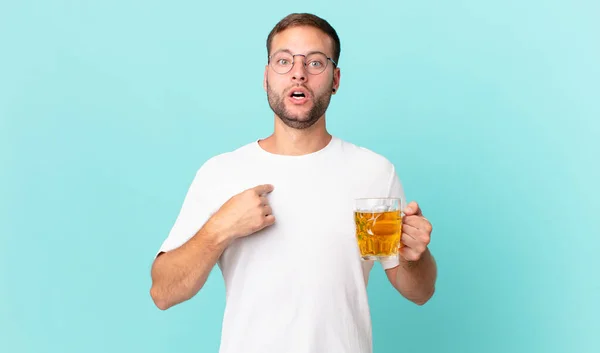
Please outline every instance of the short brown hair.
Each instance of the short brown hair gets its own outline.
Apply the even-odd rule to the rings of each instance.
[[[307,13],[293,13],[288,15],[278,22],[268,35],[266,44],[267,48],[267,54],[270,55],[271,45],[274,36],[288,28],[299,26],[311,26],[321,30],[333,40],[333,60],[338,64],[341,50],[340,40],[334,28],[325,20],[313,14]]]

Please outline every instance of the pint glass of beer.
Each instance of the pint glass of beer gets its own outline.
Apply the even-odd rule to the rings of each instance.
[[[401,206],[401,200],[398,198],[363,198],[355,200],[354,216],[356,229],[356,237],[361,256],[363,260],[385,260],[395,258],[398,254],[398,249],[401,245],[402,215]]]

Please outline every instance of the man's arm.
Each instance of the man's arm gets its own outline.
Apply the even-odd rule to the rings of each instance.
[[[150,294],[156,306],[162,310],[167,309],[191,298],[198,293],[205,283],[211,271],[223,252],[231,242],[238,238],[247,236],[273,224],[275,220],[267,196],[273,189],[273,185],[260,185],[244,191],[230,198],[204,225],[195,235],[180,246],[172,250],[158,255],[153,264],[151,270],[152,284]]]
[[[421,256],[419,260],[415,261],[408,261],[400,257],[400,265],[385,271],[390,282],[397,291],[406,298],[418,305],[424,305],[433,295],[435,291],[435,284],[437,276],[437,269],[435,260],[428,248]]]
[[[190,299],[199,292],[205,283],[211,271],[228,244],[227,237],[210,230],[208,224],[203,227],[188,241],[181,246],[171,251],[159,254],[153,263],[151,271],[152,283],[150,294],[155,304],[159,309],[164,310]]]
[[[437,269],[435,261],[428,247],[431,238],[432,226],[430,222],[424,217],[418,204],[413,201],[405,208],[402,223],[402,230],[401,239],[402,245],[399,250],[399,266],[385,270],[391,284],[407,299],[419,305],[425,304],[434,294],[437,275]]]

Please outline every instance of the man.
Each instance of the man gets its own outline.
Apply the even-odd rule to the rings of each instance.
[[[394,166],[384,157],[331,135],[326,129],[325,114],[331,98],[340,86],[340,70],[337,66],[340,53],[339,37],[327,21],[310,14],[292,14],[280,21],[269,35],[267,41],[268,61],[264,73],[264,85],[275,119],[273,134],[208,160],[198,169],[173,228],[161,247],[153,265],[151,295],[158,308],[164,310],[193,297],[202,287],[215,264],[219,266],[225,280],[226,298],[220,353],[247,353],[326,352],[363,353],[372,351],[371,326],[366,287],[373,261],[362,261],[357,249],[353,219],[353,199],[363,197],[396,197],[404,200],[403,190]],[[433,294],[437,268],[428,247],[432,227],[414,201],[404,208],[402,243],[398,258],[381,262],[391,285],[404,297],[419,305],[425,304]]]

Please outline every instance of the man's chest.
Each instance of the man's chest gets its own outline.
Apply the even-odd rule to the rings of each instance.
[[[241,261],[254,258],[259,253],[269,257],[270,261],[261,261],[265,264],[281,261],[298,261],[305,262],[312,260],[318,263],[334,266],[336,262],[344,262],[358,256],[356,245],[353,211],[353,200],[355,196],[350,184],[344,180],[318,171],[300,171],[288,170],[284,172],[266,174],[248,172],[242,182],[232,183],[222,189],[224,199],[226,195],[231,195],[261,184],[272,184],[274,189],[267,197],[275,218],[275,224],[249,236],[236,240],[224,254],[224,260]]]

